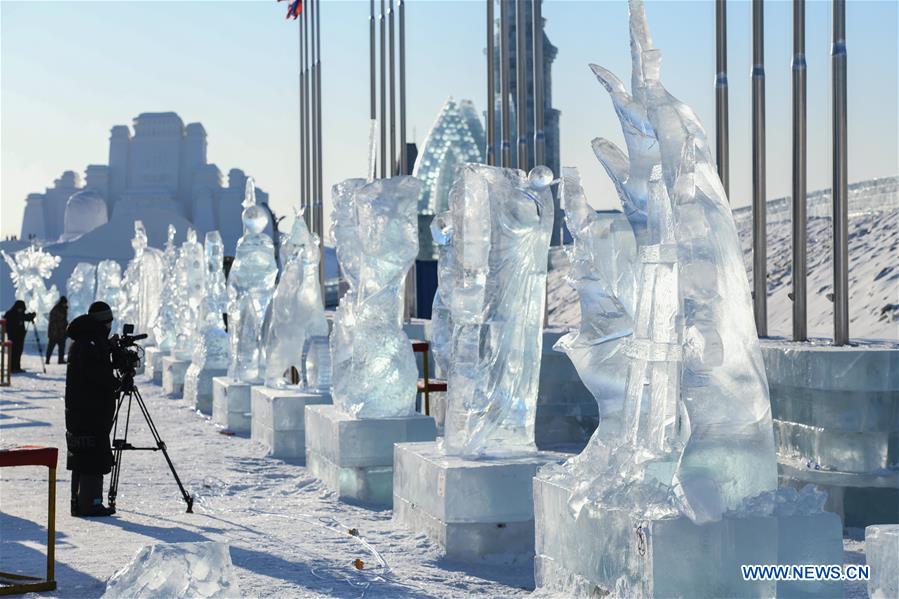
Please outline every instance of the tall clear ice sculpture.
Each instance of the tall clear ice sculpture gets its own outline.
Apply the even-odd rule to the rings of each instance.
[[[628,359],[623,348],[627,338],[632,335],[636,280],[636,243],[630,227],[624,219],[600,217],[588,203],[576,168],[564,168],[561,186],[561,196],[565,211],[567,227],[575,241],[565,247],[571,265],[569,282],[577,292],[580,305],[581,320],[577,329],[561,337],[554,348],[565,353],[573,363],[581,379],[597,400],[601,423],[593,435],[603,437],[620,434]]]
[[[179,301],[176,291],[177,279],[176,265],[178,254],[178,249],[174,241],[176,230],[171,223],[168,227],[166,245],[162,260],[163,270],[162,278],[163,288],[167,291],[163,296],[157,317],[152,328],[157,346],[163,352],[170,352],[175,343],[177,336]]]
[[[448,390],[444,448],[447,454],[475,457],[486,454],[496,455],[535,451],[534,429],[542,344],[548,250],[553,220],[552,173],[547,167],[539,166],[526,175],[523,171],[468,163],[458,169],[456,181],[450,193],[450,212],[438,216],[434,238],[442,246],[439,267],[440,290],[435,303],[437,310],[434,350],[441,364],[448,367]]]
[[[28,310],[36,313],[35,324],[38,330],[45,331],[49,313],[59,298],[59,292],[54,284],[48,290],[45,284],[61,261],[60,257],[51,254],[36,246],[31,246],[16,252],[11,256],[0,249],[0,253],[10,268],[10,276],[16,291],[16,298],[24,301]]]
[[[277,274],[277,266],[274,255],[274,245],[271,237],[263,232],[268,222],[268,212],[256,203],[254,179],[248,177],[246,187],[242,219],[245,233],[237,242],[236,255],[227,280],[228,300],[228,322],[231,351],[231,357],[228,375],[236,381],[258,383],[264,373],[260,371],[261,363],[262,326],[266,311],[274,290]]]
[[[292,230],[281,246],[281,255],[283,266],[277,288],[272,299],[266,349],[265,386],[283,388],[290,384],[289,370],[293,365],[301,374],[304,370],[302,362],[313,337],[328,337],[328,325],[324,312],[319,279],[319,260],[320,254],[318,237],[309,233],[302,212],[296,215]]]
[[[606,437],[594,436],[585,451],[557,471],[575,491],[568,505],[578,510],[588,503],[604,508],[625,508],[637,518],[683,515],[698,524],[720,520],[725,513],[741,510],[747,501],[776,488],[776,463],[767,383],[752,313],[750,293],[734,222],[703,130],[693,111],[668,93],[659,80],[661,52],[652,46],[642,2],[631,0],[632,93],[628,93],[619,79],[599,65],[590,67],[611,96],[628,144],[628,156],[604,138],[593,141],[596,154],[615,184],[633,226],[639,247],[639,277],[632,336],[623,346],[629,363],[620,435]],[[583,318],[597,318],[596,308]]]
[[[195,340],[191,357],[191,363],[185,375],[184,386],[184,397],[197,398],[199,386],[210,386],[212,373],[219,374],[228,368],[230,347],[228,334],[225,330],[223,315],[227,308],[227,289],[223,270],[224,258],[224,246],[220,233],[216,231],[206,232],[204,245],[205,265],[205,293],[202,298],[198,320],[200,324]]]
[[[123,283],[126,299],[118,308],[120,322],[134,324],[138,332],[145,332],[149,335],[148,344],[154,344],[153,325],[158,317],[163,289],[162,285],[163,255],[159,250],[148,247],[148,238],[143,223],[139,220],[134,220],[135,235],[131,243],[135,255],[127,266],[123,278]]]
[[[410,342],[402,327],[402,315],[405,278],[418,253],[417,202],[421,192],[421,182],[412,177],[394,177],[360,185],[357,179],[334,186],[334,233],[339,261],[350,286],[335,315],[332,343],[333,399],[338,409],[356,418],[385,418],[411,416],[414,409],[418,372]]]
[[[94,301],[103,301],[113,308],[114,314],[116,318],[112,325],[112,330],[117,330],[118,323],[121,322],[116,313],[116,309],[124,300],[125,295],[122,286],[122,272],[120,264],[113,260],[103,260],[97,264],[97,279],[96,292]]]
[[[176,283],[174,291],[179,301],[177,312],[178,316],[176,340],[172,350],[172,356],[180,360],[191,360],[199,326],[202,322],[200,311],[206,292],[206,280],[207,265],[204,247],[197,240],[196,230],[190,228],[187,233],[185,242],[181,246],[176,263]]]
[[[94,299],[96,291],[96,280],[97,266],[89,263],[79,262],[73,270],[66,283],[66,295],[68,302],[68,310],[69,320],[86,313]]]

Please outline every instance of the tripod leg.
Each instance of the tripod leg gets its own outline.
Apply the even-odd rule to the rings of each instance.
[[[127,437],[130,421],[131,402],[132,396],[130,393],[122,392],[119,397],[114,419],[113,428],[114,461],[110,479],[110,483],[108,495],[108,504],[110,508],[115,509],[123,452],[123,448],[127,443]],[[126,410],[126,419],[124,429],[124,435],[122,439],[117,439],[118,422],[121,411],[122,403],[127,395],[128,403]]]

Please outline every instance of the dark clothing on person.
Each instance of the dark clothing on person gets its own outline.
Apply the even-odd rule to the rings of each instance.
[[[68,304],[66,298],[62,297],[56,304],[51,311],[49,316],[48,331],[48,345],[46,353],[46,363],[50,364],[50,359],[53,353],[54,347],[58,347],[59,353],[59,358],[58,362],[61,364],[65,363],[64,359],[66,340],[66,331],[68,324],[67,314],[68,312]]]
[[[6,322],[6,327],[7,335],[12,344],[10,360],[11,373],[22,372],[21,365],[21,358],[24,348],[25,339],[27,331],[25,323],[33,321],[36,315],[35,313],[26,313],[26,306],[23,300],[16,300],[13,305],[3,316]]]
[[[113,462],[113,456],[109,437],[113,421],[117,396],[118,384],[113,372],[107,326],[88,315],[82,315],[72,321],[68,327],[67,334],[74,342],[70,350],[66,378],[65,401],[67,453],[67,469],[86,474],[105,474],[110,472]]]

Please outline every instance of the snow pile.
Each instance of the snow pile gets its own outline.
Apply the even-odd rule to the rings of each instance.
[[[195,542],[191,543],[157,544],[143,547],[125,567],[115,573],[108,581],[103,599],[187,598],[240,597],[238,581],[232,562],[228,543],[217,542]]]

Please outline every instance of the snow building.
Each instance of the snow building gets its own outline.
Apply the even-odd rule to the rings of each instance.
[[[242,230],[240,217],[247,175],[239,169],[230,169],[226,179],[216,165],[207,162],[207,134],[201,122],[186,124],[175,112],[141,113],[132,121],[132,126],[118,125],[111,128],[108,165],[87,165],[84,183],[74,171],[67,171],[43,193],[32,193],[27,196],[21,239],[33,238],[46,241],[69,240],[84,234],[86,225],[96,227],[117,217],[141,218],[146,211],[163,212],[187,220],[201,236],[212,230],[221,230],[227,253],[232,253]],[[102,198],[108,214],[103,219],[97,203],[82,196],[72,206],[69,198],[81,191],[92,191],[90,198]],[[268,195],[257,188],[257,197],[260,204],[268,204]],[[67,230],[69,222],[76,228]]]

